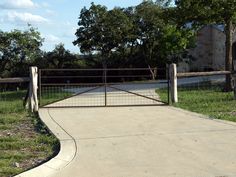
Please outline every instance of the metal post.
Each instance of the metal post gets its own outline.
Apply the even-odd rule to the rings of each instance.
[[[233,77],[233,83],[234,89],[233,87],[234,93],[234,98],[236,101],[236,74],[234,74]]]
[[[170,65],[168,65],[167,68],[167,77],[168,89],[167,87],[168,91],[167,89],[168,99],[168,105],[170,105],[170,75],[169,71]]]
[[[105,106],[107,106],[107,70],[105,67],[104,71],[104,75],[105,89]]]

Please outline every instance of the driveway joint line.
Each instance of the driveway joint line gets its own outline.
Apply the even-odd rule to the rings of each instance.
[[[50,113],[49,109],[47,109],[48,113],[48,114],[53,121],[64,131],[67,135],[71,137],[75,144],[75,152],[72,159],[66,166],[70,164],[75,158],[77,154],[78,150],[77,148],[78,148],[76,141],[74,138],[74,137],[71,136],[58,122],[54,119]]]
[[[140,134],[128,135],[107,136],[97,137],[80,138],[75,138],[76,141],[90,140],[105,139],[123,138],[130,137],[136,137],[151,136],[158,135],[156,136],[172,135],[191,134],[198,133],[202,133],[217,132],[230,131],[228,132],[232,131],[236,131],[236,129],[222,129],[220,130],[206,130],[204,131],[200,130],[194,131],[178,132],[173,133],[169,132],[158,132],[160,133],[156,132],[148,132]]]

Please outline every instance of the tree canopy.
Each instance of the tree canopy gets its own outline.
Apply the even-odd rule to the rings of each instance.
[[[170,61],[173,55],[179,54],[184,51],[189,47],[190,47],[194,38],[194,33],[189,29],[178,28],[176,24],[169,20],[165,20],[167,6],[170,1],[162,0],[156,2],[150,1],[144,1],[140,4],[138,6],[125,8],[116,8],[109,10],[104,6],[92,4],[88,9],[84,7],[81,11],[79,18],[78,27],[76,34],[76,40],[72,43],[80,47],[80,51],[83,53],[91,53],[96,54],[101,57],[101,62],[112,65],[116,61],[114,56],[118,55],[123,58],[123,64],[126,58],[133,62],[132,58],[136,58],[143,66],[148,66],[155,67],[159,64],[163,64],[167,62],[167,57]]]
[[[56,45],[54,49],[52,51],[46,52],[45,53],[43,57],[44,63],[43,61],[44,67],[45,68],[59,68],[57,69],[66,68],[74,68],[74,66],[78,66],[77,65],[76,61],[77,62],[79,58],[76,54],[72,54],[68,49],[67,51],[64,47],[64,44],[60,43],[61,44]]]
[[[78,54],[74,54],[64,48],[64,44],[58,44],[52,51],[46,52],[41,50],[43,39],[38,30],[30,26],[26,31],[15,30],[8,32],[0,31],[0,77],[15,76],[29,69],[27,67],[33,64],[45,68],[92,67],[165,67],[166,63],[177,62],[187,55],[188,49],[195,46],[195,36],[197,27],[208,24],[221,24],[225,26],[226,42],[225,70],[233,71],[232,64],[232,38],[236,22],[236,5],[235,0],[212,0],[208,1],[202,0],[175,0],[176,7],[171,0],[146,0],[136,6],[124,8],[117,8],[109,9],[104,6],[91,3],[89,8],[84,7],[79,14],[78,24],[78,28],[75,34],[76,37],[73,44],[78,46],[83,56],[82,57]],[[230,86],[230,82],[231,78],[227,76],[228,89]]]
[[[37,57],[41,55],[41,51],[40,48],[42,45],[43,40],[41,37],[39,32],[34,28],[30,26],[29,25],[29,29],[25,30],[26,31],[15,30],[8,32],[6,32],[0,31],[0,72],[1,76],[9,76],[21,74],[23,70],[29,66]]]

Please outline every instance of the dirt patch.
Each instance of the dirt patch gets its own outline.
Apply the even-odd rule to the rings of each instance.
[[[236,116],[236,111],[232,111],[230,114],[234,116]]]

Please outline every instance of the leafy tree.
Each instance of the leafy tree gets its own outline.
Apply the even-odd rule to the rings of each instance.
[[[224,30],[226,35],[226,40],[225,47],[226,45],[225,62],[225,70],[229,71],[233,71],[232,56],[232,44],[233,34],[235,30],[236,20],[236,4],[235,0],[212,0],[208,1],[202,0],[194,1],[196,0],[176,0],[175,2],[177,6],[177,13],[175,14],[177,18],[181,20],[182,25],[185,25],[190,22],[194,25],[196,26],[208,24],[223,24],[225,28]],[[227,74],[226,79],[226,85],[225,90],[228,91],[232,90],[232,76]]]
[[[111,10],[107,11],[107,7],[92,3],[90,8],[88,10],[84,7],[81,11],[78,24],[80,26],[77,30],[76,35],[77,39],[72,43],[79,46],[82,53],[96,53],[101,55],[103,65],[106,67],[107,62],[107,58],[110,58],[112,51],[116,50],[123,45],[125,41],[132,24],[130,23],[129,19],[123,11],[119,8],[115,8]]]
[[[162,14],[162,9],[158,6],[153,3],[155,2],[149,1],[144,1],[144,2],[137,6],[136,9],[136,21],[138,28],[138,38],[139,44],[143,53],[144,58],[145,56],[145,60],[146,64],[151,63],[153,56],[155,52],[155,47],[158,45],[160,33],[161,28],[164,26],[164,22],[160,17],[161,12]]]
[[[188,49],[194,47],[195,45],[195,34],[192,30],[188,29],[181,29],[181,30],[175,25],[168,25],[164,28],[163,29],[162,36],[160,40],[159,53],[159,57],[161,58],[165,58],[166,60],[166,62],[171,63],[173,62],[177,63],[183,60],[184,59],[188,58],[192,59],[192,58],[188,53]]]
[[[130,40],[131,36],[130,37],[131,31],[134,27],[132,22],[124,12],[123,9],[118,8],[114,8],[106,13],[106,15],[104,19],[105,32],[104,35],[104,45],[105,45],[107,49],[106,53],[109,55],[107,56],[109,59],[112,52],[113,51],[119,51],[122,53],[124,53],[124,49],[126,48],[127,44]]]
[[[39,32],[34,28],[30,26],[29,25],[29,29],[24,31],[16,30],[14,30],[10,32],[6,32],[0,31],[0,76],[3,77],[7,77],[20,75],[24,75],[28,72],[28,68],[35,60],[38,57],[42,54],[40,48],[42,45],[43,40],[41,37]]]
[[[174,0],[156,0],[156,2],[155,3],[160,6],[165,8],[169,8],[171,5],[173,1]]]
[[[166,1],[160,0],[155,3],[152,1],[145,1],[136,7],[136,16],[137,20],[136,22],[139,30],[138,33],[138,39],[140,48],[143,53],[143,57],[145,61],[149,68],[154,67],[162,65],[169,61],[169,62],[174,59],[176,60],[176,56],[181,59],[182,53],[186,53],[186,49],[192,46],[194,39],[194,33],[190,29],[182,28],[178,28],[174,21],[167,18],[169,17],[168,12],[173,9],[165,5],[171,1]]]
[[[79,25],[76,34],[77,39],[74,41],[74,45],[78,45],[82,53],[96,54],[96,56],[102,58],[99,60],[103,63],[103,67],[106,67],[106,64],[113,67],[126,66],[148,66],[149,68],[156,67],[158,63],[164,65],[168,57],[171,61],[173,55],[178,54],[184,51],[188,48],[193,37],[193,33],[188,29],[177,28],[176,24],[173,21],[164,19],[169,9],[168,4],[171,0],[158,0],[155,2],[149,0],[143,2],[137,6],[122,9],[120,8],[115,8],[108,11],[105,6],[91,4],[90,9],[83,8],[80,14],[78,25]],[[154,78],[154,73],[150,70]]]
[[[92,3],[90,8],[88,9],[85,7],[81,10],[78,24],[79,28],[77,30],[75,34],[77,38],[73,43],[74,45],[78,45],[80,47],[80,51],[83,53],[91,53],[94,51],[102,51],[103,49],[100,42],[102,37],[101,30],[102,26],[102,20],[101,20],[105,14],[107,10],[106,7]]]
[[[65,49],[64,46],[65,45],[61,43],[57,45],[56,45],[54,50],[53,50],[49,52],[45,52],[44,56],[43,57],[41,62],[39,61],[38,65],[42,68],[71,68],[78,67],[79,63],[79,58],[77,55],[70,53],[70,51]]]

